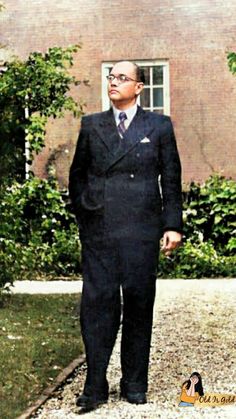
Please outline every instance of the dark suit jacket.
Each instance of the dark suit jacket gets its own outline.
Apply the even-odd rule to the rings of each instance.
[[[182,225],[181,170],[180,162],[171,121],[169,117],[145,111],[138,106],[138,110],[123,138],[119,137],[112,109],[108,111],[83,117],[76,150],[70,171],[69,182],[69,191],[71,199],[79,225],[81,239],[87,240],[117,238],[123,237],[129,239],[158,240],[165,230],[182,231]]]

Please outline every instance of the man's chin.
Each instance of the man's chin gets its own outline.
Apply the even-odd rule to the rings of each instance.
[[[109,93],[109,98],[112,100],[119,100],[120,98],[120,97],[119,93],[114,93],[116,92],[112,93]]]

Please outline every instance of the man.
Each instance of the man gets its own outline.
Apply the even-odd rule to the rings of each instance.
[[[86,351],[87,367],[87,375],[83,394],[77,399],[77,405],[86,408],[94,408],[108,399],[108,383],[106,377],[106,372],[120,323],[120,286],[123,294],[123,310],[121,352],[121,396],[131,403],[141,404],[146,402],[146,395],[148,383],[148,369],[156,273],[160,239],[163,235],[163,251],[168,254],[180,244],[182,228],[181,201],[181,168],[172,125],[169,117],[145,111],[135,103],[144,86],[144,77],[140,68],[132,62],[124,61],[114,65],[108,77],[108,94],[113,106],[109,111],[83,117],[76,151],[70,172],[69,189],[79,227],[82,246],[82,264],[84,281],[81,305],[81,328]]]

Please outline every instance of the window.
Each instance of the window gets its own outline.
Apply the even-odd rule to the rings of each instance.
[[[169,66],[167,61],[134,61],[144,70],[145,78],[145,86],[141,94],[138,99],[138,104],[142,106],[146,110],[148,110],[163,114],[170,115],[169,83]],[[107,82],[106,77],[109,73],[114,63],[102,63],[102,100],[103,110],[107,110],[110,106],[110,102],[107,93]]]

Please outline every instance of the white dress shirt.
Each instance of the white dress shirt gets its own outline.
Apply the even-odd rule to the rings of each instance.
[[[117,109],[113,104],[113,111],[117,127],[120,122],[119,115],[121,112],[125,112],[127,116],[127,118],[124,122],[126,130],[127,129],[132,121],[137,111],[137,104],[136,102],[133,106],[125,110],[123,110]]]

